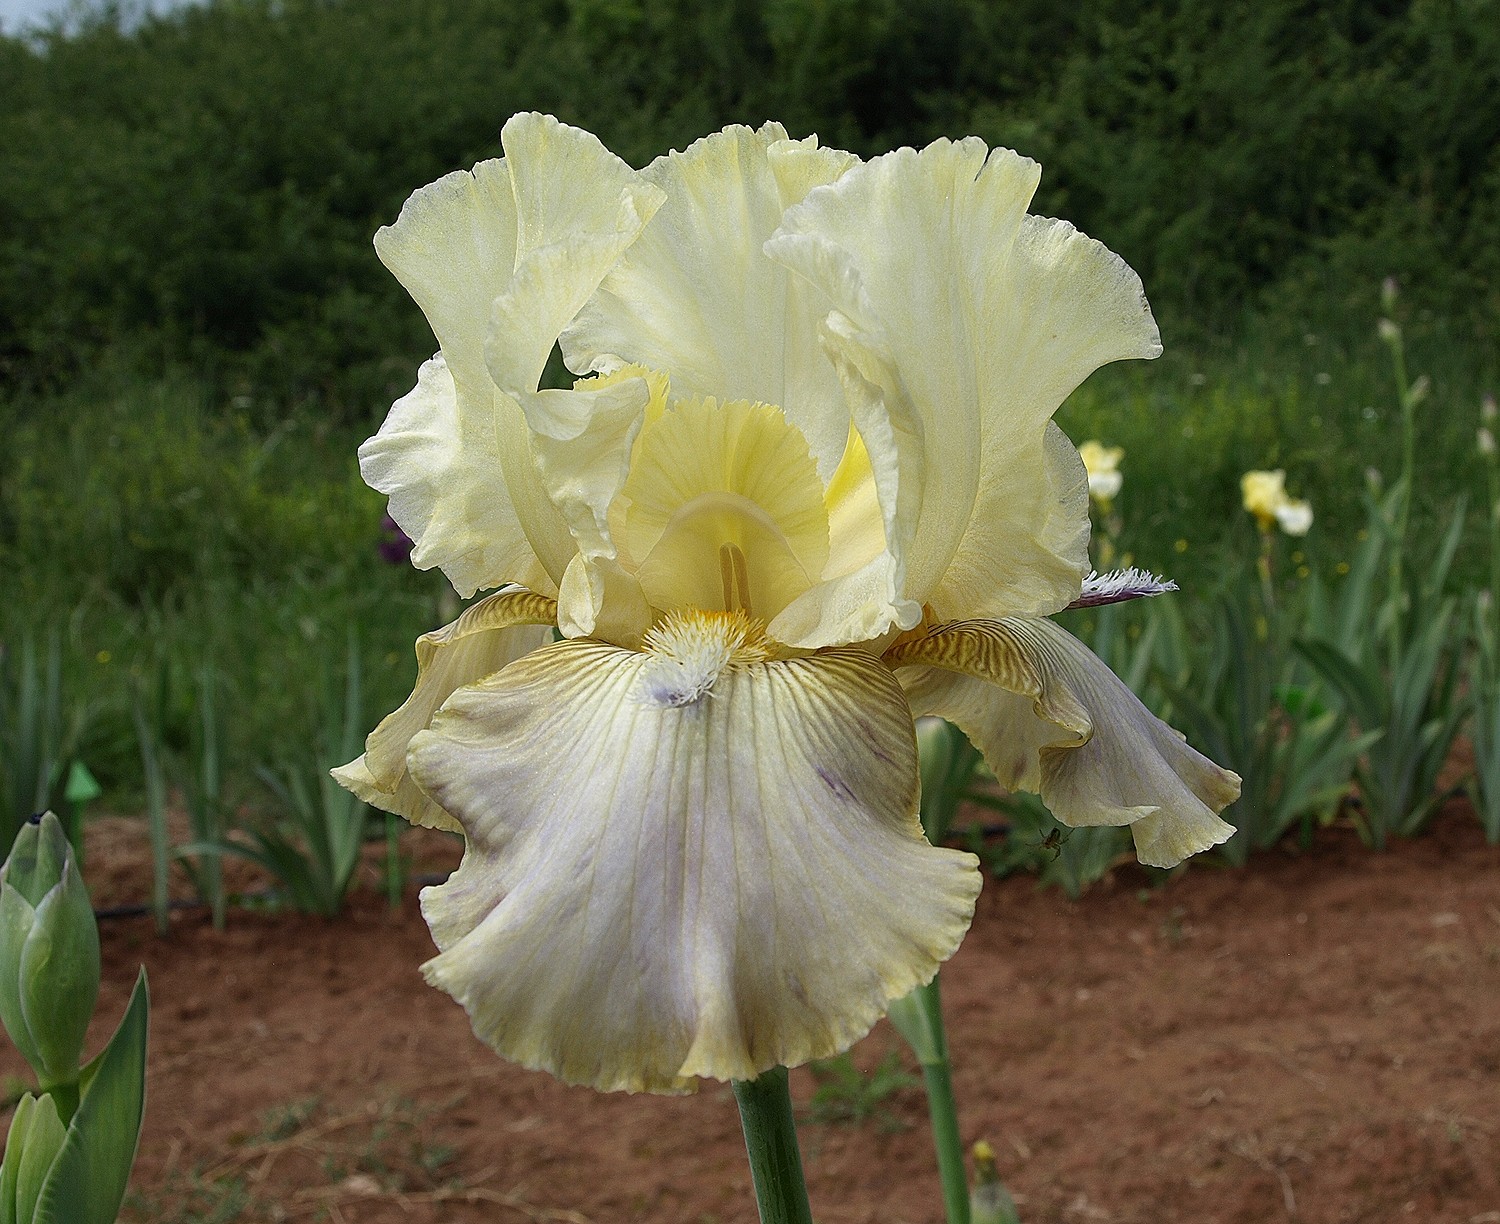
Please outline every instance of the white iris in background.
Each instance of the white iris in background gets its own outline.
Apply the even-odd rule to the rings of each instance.
[[[1313,523],[1313,512],[1309,502],[1290,498],[1285,489],[1285,471],[1278,469],[1273,471],[1254,470],[1244,473],[1240,479],[1244,508],[1254,516],[1261,532],[1269,532],[1278,526],[1287,536],[1305,536]]]
[[[1107,447],[1096,440],[1088,440],[1080,445],[1079,452],[1087,474],[1089,496],[1107,508],[1123,486],[1123,473],[1118,469],[1125,452],[1122,447]]]
[[[981,885],[975,857],[925,843],[918,820],[913,714],[942,714],[970,733],[1004,784],[1038,790],[1064,822],[1131,826],[1142,861],[1168,866],[1232,833],[1217,816],[1239,784],[1155,719],[1084,646],[1044,618],[1081,597],[1087,565],[1087,478],[1078,453],[1049,418],[1067,394],[1099,364],[1161,351],[1138,277],[1118,258],[1065,223],[1026,215],[1039,167],[972,138],[862,161],[768,126],[727,129],[635,172],[585,132],[530,113],[505,125],[504,156],[418,190],[376,249],[427,314],[441,348],[361,453],[362,472],[414,543],[414,564],[441,567],[462,595],[502,587],[420,642],[416,690],[337,776],[363,798],[421,824],[462,830],[467,852],[455,876],[422,896],[439,954],[424,972],[466,1007],[478,1035],[506,1057],[600,1089],[687,1091],[699,1076],[741,1080],[845,1049],[957,949]],[[544,364],[559,338],[573,388],[538,391]]]

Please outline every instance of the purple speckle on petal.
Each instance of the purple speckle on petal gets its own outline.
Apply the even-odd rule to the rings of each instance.
[[[855,798],[854,794],[847,784],[840,778],[820,765],[815,767],[817,774],[834,795],[842,800],[852,802]]]

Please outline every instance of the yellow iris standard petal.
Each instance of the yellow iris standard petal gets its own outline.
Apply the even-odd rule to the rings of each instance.
[[[644,429],[624,485],[624,547],[635,562],[641,586],[650,605],[662,609],[686,607],[747,612],[767,622],[821,577],[829,552],[828,519],[823,486],[803,435],[772,405],[694,399],[675,404]]]
[[[971,139],[936,142],[920,152],[906,149],[863,163],[792,208],[765,252],[825,290],[837,310],[823,336],[834,362],[875,384],[903,441],[901,531],[907,597],[932,604],[945,618],[1049,613],[1071,601],[1086,570],[1086,503],[1077,499],[1074,476],[1062,469],[1044,427],[1064,398],[1094,367],[1120,358],[1156,356],[1161,346],[1138,279],[1120,259],[1063,223],[1025,216],[1040,170],[1029,160]]]
[[[565,521],[539,480],[518,396],[530,394],[559,333],[661,204],[661,194],[587,133],[546,116],[529,114],[512,117],[501,134],[507,156],[445,177],[413,194],[396,222],[376,234],[377,252],[425,312],[441,347],[441,363],[429,363],[416,390],[397,405],[377,436],[360,449],[366,482],[391,497],[391,514],[415,541],[417,564],[440,566],[462,594],[516,580],[555,591],[575,550]]]
[[[411,781],[407,771],[407,748],[413,736],[431,724],[435,712],[457,688],[475,682],[550,642],[558,607],[552,599],[514,588],[495,593],[466,609],[452,624],[417,639],[418,676],[412,694],[400,708],[385,718],[367,738],[365,754],[332,772],[335,779],[365,802],[383,810],[393,812],[421,826],[458,830],[458,824]]]
[[[698,1077],[741,1079],[840,1051],[866,1032],[893,1000],[930,978],[963,937],[981,881],[972,856],[927,845],[916,818],[916,761],[911,716],[894,675],[868,653],[845,649],[805,659],[761,663],[745,617],[701,612],[675,622],[639,654],[591,641],[569,641],[536,652],[455,695],[410,750],[412,774],[467,833],[465,861],[445,885],[424,891],[422,905],[440,952],[424,972],[465,1006],[480,1037],[508,1058],[602,1090],[686,1091]]]
[[[509,579],[539,590],[555,590],[555,581],[538,560],[503,482],[502,412],[487,381],[481,392],[461,390],[442,354],[422,365],[417,386],[394,404],[378,433],[359,448],[360,473],[371,487],[389,496],[389,512],[414,543],[411,560],[418,569],[441,568],[456,590],[465,597]],[[518,409],[511,405],[511,425],[524,428]]]
[[[1144,708],[1134,694],[1084,645],[1048,620],[1010,618],[945,625],[890,649],[885,657],[892,667],[926,669],[903,675],[914,712],[950,718],[981,750],[1003,786],[1038,791],[1058,820],[1070,825],[1130,825],[1140,861],[1165,868],[1229,838],[1234,829],[1216,815],[1239,796],[1240,778],[1192,750],[1181,737]]]
[[[658,159],[640,173],[667,195],[664,205],[561,339],[564,356],[573,371],[608,370],[624,360],[671,372],[675,395],[771,403],[781,406],[807,439],[825,480],[839,460],[849,420],[835,378],[819,348],[816,323],[830,308],[823,291],[763,257],[762,245],[779,226],[785,209],[818,186],[834,181],[857,160],[850,153],[818,147],[816,138],[791,142],[781,124],[769,123],[757,130],[735,125]]]

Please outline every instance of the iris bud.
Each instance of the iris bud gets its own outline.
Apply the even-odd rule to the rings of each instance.
[[[0,1018],[15,1045],[34,1069],[43,1088],[76,1082],[86,1031],[96,1003],[100,976],[100,954],[97,927],[89,897],[59,819],[49,812],[24,824],[0,873]]]
[[[36,1097],[27,1092],[17,1103],[6,1141],[4,1165],[0,1169],[0,1216],[17,1224],[35,1224],[37,1202],[66,1139],[67,1132],[51,1096]]]

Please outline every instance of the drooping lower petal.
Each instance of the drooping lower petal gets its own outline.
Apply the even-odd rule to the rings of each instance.
[[[401,815],[416,825],[459,831],[459,825],[413,783],[407,771],[407,750],[412,737],[431,724],[435,712],[458,687],[474,683],[552,641],[551,626],[556,621],[557,605],[554,600],[512,587],[496,593],[467,608],[453,623],[417,639],[418,674],[412,695],[368,735],[364,755],[332,771],[333,778],[369,805]]]
[[[1009,617],[998,621],[972,621],[940,626],[923,637],[899,644],[885,656],[892,667],[924,669],[902,677],[915,713],[943,716],[959,725],[983,753],[1003,786],[1038,791],[1058,820],[1071,825],[1130,825],[1141,862],[1165,868],[1229,838],[1234,829],[1216,815],[1239,796],[1240,779],[1193,750],[1179,734],[1155,717],[1089,648],[1048,620]]]
[[[959,946],[980,882],[972,856],[927,845],[916,818],[916,761],[910,714],[893,674],[867,653],[847,649],[800,660],[732,665],[687,684],[666,684],[659,656],[571,640],[537,652],[456,695],[411,747],[413,776],[464,828],[469,843],[462,866],[446,885],[423,892],[424,911],[441,953],[424,971],[465,1006],[480,1037],[508,1058],[602,1090],[686,1091],[699,1076],[738,1080],[842,1050],[866,1032],[892,1001],[925,980]],[[677,634],[670,671],[698,668]]]

